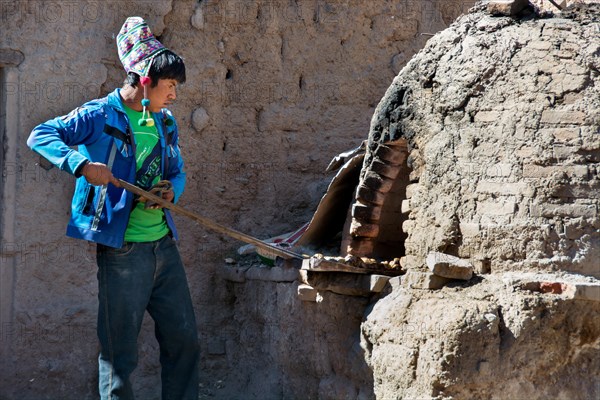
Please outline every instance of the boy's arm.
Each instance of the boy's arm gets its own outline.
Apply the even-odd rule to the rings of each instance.
[[[31,149],[41,155],[57,167],[77,177],[84,176],[91,185],[105,185],[110,182],[119,188],[120,184],[105,164],[92,162],[76,150],[69,146],[93,143],[103,131],[106,118],[101,106],[94,107],[80,107],[65,116],[55,118],[39,125],[33,130],[28,139],[27,144]]]
[[[39,125],[33,129],[27,141],[27,145],[34,151],[41,155],[60,169],[76,176],[80,176],[84,167],[89,161],[86,157],[70,146],[93,143],[103,131],[106,119],[102,107],[92,108],[79,107],[65,116],[55,118]]]

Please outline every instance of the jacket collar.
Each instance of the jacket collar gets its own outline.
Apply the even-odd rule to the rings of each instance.
[[[108,94],[107,99],[108,105],[124,113],[125,113],[120,95],[120,88],[117,88],[112,92]]]
[[[119,111],[125,114],[126,113],[123,104],[120,94],[121,88],[116,88],[113,92],[109,93],[107,97],[107,102],[110,106]],[[156,121],[157,120],[161,120],[164,118],[164,114],[162,110],[156,113],[152,113]]]

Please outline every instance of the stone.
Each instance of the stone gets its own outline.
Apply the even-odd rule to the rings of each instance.
[[[515,182],[511,183],[507,182],[500,182],[480,181],[477,185],[476,191],[479,193],[486,193],[498,195],[523,195],[528,197],[532,197],[534,193],[533,188],[528,183],[524,182]]]
[[[600,283],[573,283],[569,282],[564,292],[568,297],[577,300],[584,300],[591,301],[600,302]]]
[[[421,267],[422,263],[420,258],[413,255],[407,255],[400,258],[400,266],[404,269],[406,270],[413,269]]]
[[[321,302],[323,298],[319,293],[318,290],[307,284],[299,284],[297,288],[297,293],[298,297],[301,301],[310,302]]]
[[[488,177],[495,177],[493,178],[502,177],[507,177],[511,175],[512,165],[513,164],[503,163],[495,163],[487,168],[485,173],[487,178]]]
[[[477,210],[479,214],[486,215],[498,216],[505,215],[510,215],[514,214],[516,205],[515,201],[485,201],[477,203]]]
[[[454,256],[439,252],[430,252],[425,260],[428,267],[435,275],[451,279],[470,280],[473,275],[473,266],[466,260]]]
[[[392,291],[400,289],[402,286],[402,281],[401,283],[402,277],[403,276],[395,276],[397,277],[392,277],[388,280],[388,284],[390,285]]]
[[[472,262],[474,266],[474,272],[480,275],[484,274],[488,274],[491,273],[491,262],[489,258],[477,257]]]
[[[459,228],[462,236],[465,237],[474,237],[479,235],[481,230],[480,231],[480,226],[478,223],[468,222],[460,222],[459,224]]]
[[[401,207],[401,212],[404,214],[406,214],[410,212],[411,208],[409,199],[404,199],[406,200],[402,200]]]
[[[383,289],[390,279],[390,277],[389,276],[379,275],[374,274],[370,276],[370,288],[369,286],[370,291],[376,293],[380,293]]]
[[[495,15],[513,16],[517,14],[525,8],[528,4],[528,0],[491,0],[487,5],[487,9],[490,14]]]
[[[578,204],[549,204],[546,203],[542,204],[531,204],[529,212],[532,217],[550,217],[561,216],[576,217],[593,218],[597,216],[598,212],[596,205]]]
[[[593,181],[588,184],[570,184],[558,185],[552,188],[551,193],[552,197],[575,198],[580,198],[595,199],[600,198],[600,182],[596,181]]]
[[[414,195],[419,189],[419,184],[417,183],[413,183],[406,186],[406,198],[409,199],[410,199],[415,196]]]
[[[528,178],[542,178],[549,177],[557,173],[564,173],[571,177],[588,178],[588,167],[585,165],[577,165],[555,166],[557,165],[549,166],[541,166],[533,164],[527,164],[523,166],[523,177]]]
[[[551,134],[554,138],[555,141],[560,142],[567,142],[571,140],[578,139],[581,129],[579,128],[558,128],[554,129],[541,129],[542,134]]]
[[[194,13],[191,18],[190,22],[193,27],[201,31],[204,30],[204,25],[205,23],[204,18],[203,11],[201,7],[197,7]]]
[[[409,288],[418,289],[429,289],[433,290],[440,289],[452,280],[436,275],[430,272],[426,272],[408,271],[405,275],[401,277],[401,282],[402,286]]]
[[[586,115],[583,111],[574,111],[552,110],[544,110],[542,113],[541,122],[549,124],[584,124]]]
[[[402,222],[402,231],[406,233],[410,233],[415,227],[416,226],[416,222],[417,221],[408,219]]]
[[[580,149],[578,146],[574,146],[558,145],[557,144],[553,146],[553,154],[555,159],[560,160],[565,160],[571,157],[576,154],[577,154]]]
[[[475,122],[483,122],[487,123],[494,122],[498,121],[501,116],[501,113],[497,111],[479,111],[475,116]]]
[[[535,148],[528,146],[523,146],[515,152],[517,156],[524,158],[528,158],[532,156],[537,153]]]
[[[371,293],[372,281],[370,275],[341,272],[320,272],[308,271],[307,283],[321,293],[327,291],[341,295],[366,297]]]
[[[551,49],[553,44],[548,41],[539,40],[535,40],[528,43],[528,47],[535,50],[540,50],[547,51]],[[545,68],[548,66],[552,67],[556,66],[556,63],[546,61],[540,64],[542,71],[547,71],[549,70]]]
[[[208,115],[206,110],[204,108],[200,107],[200,108],[195,109],[192,115],[192,124],[194,128],[197,132],[201,132],[202,131],[208,126],[209,120],[210,119]]]

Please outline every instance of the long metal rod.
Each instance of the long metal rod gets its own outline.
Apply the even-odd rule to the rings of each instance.
[[[230,228],[226,227],[207,218],[199,215],[140,188],[121,179],[118,180],[121,186],[131,193],[141,196],[155,203],[176,213],[187,217],[216,232],[226,235],[243,242],[251,244],[273,255],[279,256],[286,259],[292,258],[301,259],[306,259],[303,256],[292,251],[277,247],[253,237]]]

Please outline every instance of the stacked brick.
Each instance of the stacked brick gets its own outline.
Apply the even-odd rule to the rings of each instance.
[[[396,198],[388,200],[387,195],[394,192],[393,188],[401,170],[405,167],[407,155],[406,140],[400,140],[379,145],[374,153],[374,157],[369,157],[369,164],[363,167],[363,173],[356,191],[355,201],[351,208],[349,229],[344,234],[342,245],[342,253],[358,256],[373,256],[378,242],[384,238],[380,238],[382,223],[382,216],[385,204],[389,201],[396,201]]]

